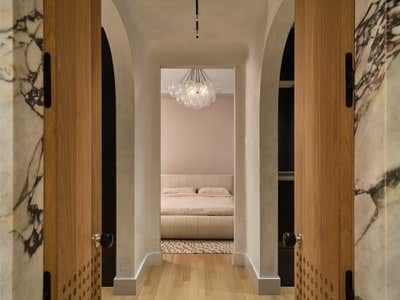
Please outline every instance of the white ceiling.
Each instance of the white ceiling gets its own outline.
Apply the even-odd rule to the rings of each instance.
[[[257,32],[264,32],[269,7],[274,0],[199,0],[199,12],[200,40],[217,40],[242,42]],[[194,37],[195,0],[137,0],[133,1],[121,0],[113,0],[120,4],[122,10],[128,10],[137,28],[143,35],[145,40],[161,40],[172,41],[176,40],[193,41]]]
[[[217,93],[222,94],[234,94],[235,86],[235,73],[234,69],[204,69],[211,81],[216,85]],[[161,69],[161,93],[167,93],[167,88],[170,84],[177,83],[182,79],[185,74],[189,69]]]

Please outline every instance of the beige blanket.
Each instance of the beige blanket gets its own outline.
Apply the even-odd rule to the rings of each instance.
[[[204,197],[200,196],[184,197],[170,197],[161,197],[161,215],[188,215],[211,216],[233,216],[234,212],[234,206],[233,197]]]

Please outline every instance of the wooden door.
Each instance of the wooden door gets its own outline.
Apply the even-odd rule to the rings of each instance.
[[[51,299],[100,299],[101,267],[101,251],[92,240],[92,235],[101,231],[101,50],[101,15],[100,0],[44,0],[44,39],[45,51],[50,53],[52,69],[52,104],[45,112],[45,130],[44,143],[45,147],[44,204],[45,215],[44,224],[44,267],[51,275]]]
[[[302,234],[303,242],[296,246],[295,269],[296,299],[321,299],[336,300],[345,299],[345,271],[353,269],[354,258],[353,225],[354,148],[353,125],[353,107],[346,107],[345,57],[348,52],[352,53],[354,48],[354,1],[344,0],[295,0],[295,180],[295,229],[297,234]]]

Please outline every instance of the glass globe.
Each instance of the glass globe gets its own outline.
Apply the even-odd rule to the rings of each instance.
[[[216,101],[216,93],[214,84],[209,80],[206,74],[202,69],[198,69],[194,68],[189,71],[181,82],[177,84],[171,84],[167,90],[170,95],[175,98],[178,103],[181,103],[187,107],[195,109],[201,109],[210,105]]]

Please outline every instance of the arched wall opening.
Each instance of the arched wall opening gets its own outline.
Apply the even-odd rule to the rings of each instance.
[[[260,96],[260,168],[260,235],[261,239],[260,244],[261,251],[260,256],[260,278],[278,276],[278,106],[280,75],[281,63],[287,38],[294,23],[294,0],[284,0],[273,18],[271,25],[266,37],[261,73]]]
[[[115,279],[122,278],[130,278],[134,277],[135,271],[135,231],[134,174],[134,84],[132,52],[125,26],[117,9],[112,1],[106,0],[102,0],[102,25],[107,36],[111,52],[114,70],[115,84],[115,107],[116,111],[115,118],[116,133],[115,136],[116,146],[115,150],[116,160],[115,168],[116,174],[116,246],[116,276],[114,279],[114,288],[118,288],[118,284],[124,284]],[[106,211],[102,211],[103,215],[109,213]]]

